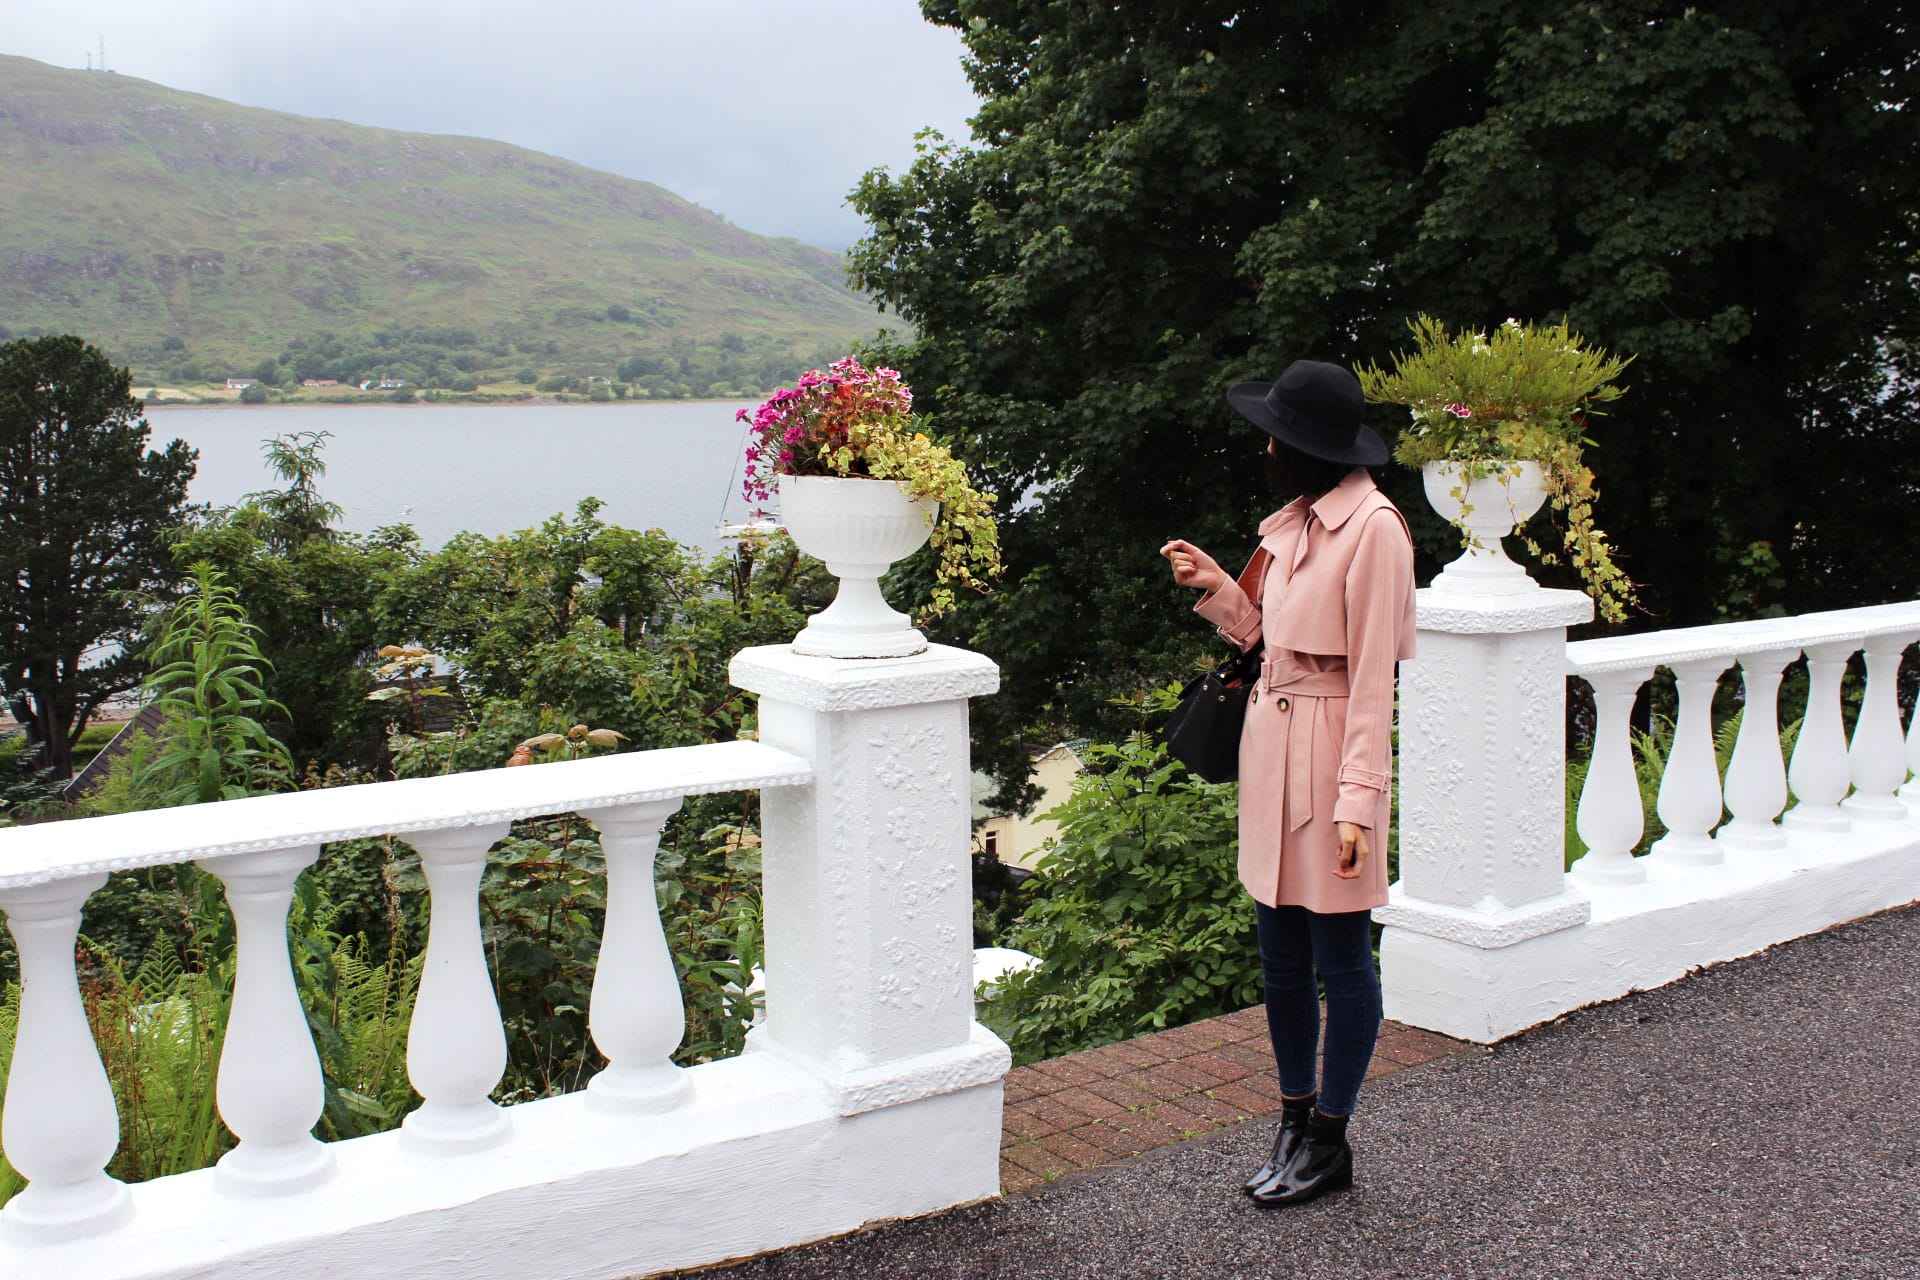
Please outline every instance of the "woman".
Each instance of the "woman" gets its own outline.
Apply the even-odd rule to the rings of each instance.
[[[1267,433],[1270,474],[1286,505],[1260,524],[1260,550],[1237,582],[1201,549],[1177,539],[1162,547],[1178,583],[1206,592],[1195,608],[1244,652],[1265,640],[1263,667],[1250,698],[1240,744],[1239,875],[1256,904],[1268,1023],[1284,1101],[1270,1157],[1244,1188],[1262,1207],[1298,1203],[1352,1183],[1352,1158],[1345,1131],[1376,1042],[1382,1002],[1370,944],[1370,910],[1388,901],[1384,854],[1390,808],[1391,740],[1396,662],[1412,656],[1415,636],[1411,542],[1404,518],[1375,486],[1369,468],[1387,461],[1385,443],[1364,425],[1361,387],[1348,369],[1298,360],[1275,383],[1241,383],[1227,393],[1233,408]],[[1317,984],[1324,984],[1327,1003],[1324,1070],[1316,1080],[1321,1034]]]

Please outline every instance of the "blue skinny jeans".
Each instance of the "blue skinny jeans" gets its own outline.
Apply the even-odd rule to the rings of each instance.
[[[1299,906],[1270,907],[1256,902],[1259,949],[1263,970],[1267,1019],[1282,1092],[1292,1098],[1316,1093],[1316,1058],[1320,1058],[1321,1016],[1318,985],[1324,985],[1327,1005],[1324,1057],[1318,1080],[1317,1109],[1330,1116],[1351,1116],[1374,1049],[1382,1014],[1381,991],[1371,948],[1369,911],[1321,914]]]

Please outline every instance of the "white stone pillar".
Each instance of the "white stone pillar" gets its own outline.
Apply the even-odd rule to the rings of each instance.
[[[1908,808],[1896,795],[1907,779],[1907,764],[1898,704],[1898,674],[1904,652],[1920,633],[1906,631],[1867,635],[1864,645],[1867,681],[1849,752],[1849,772],[1855,792],[1842,803],[1845,811],[1857,818],[1895,822],[1909,817]]]
[[[685,1035],[685,1010],[679,982],[661,923],[653,872],[663,824],[682,804],[676,799],[581,812],[599,829],[607,874],[607,906],[589,1010],[590,1031],[609,1064],[594,1076],[588,1086],[589,1102],[616,1110],[645,1111],[667,1108],[685,1096],[690,1086],[685,1071],[670,1060]]]
[[[201,864],[224,883],[236,930],[236,982],[219,1068],[216,1095],[221,1117],[240,1142],[217,1163],[216,1185],[232,1195],[290,1194],[323,1182],[333,1171],[332,1153],[311,1132],[325,1107],[322,1070],[291,968],[286,921],[296,878],[319,855],[319,845],[309,846],[223,857]]]
[[[1807,703],[1789,767],[1789,781],[1797,803],[1782,818],[1787,827],[1809,830],[1846,831],[1851,823],[1840,805],[1850,786],[1850,772],[1841,706],[1841,684],[1849,656],[1861,646],[1859,638],[1813,643],[1805,648],[1810,673]]]
[[[1776,821],[1788,798],[1786,767],[1780,743],[1778,715],[1778,694],[1784,667],[1800,655],[1798,646],[1755,651],[1741,656],[1744,695],[1739,733],[1725,779],[1725,804],[1732,817],[1714,836],[1722,844],[1735,849],[1768,850],[1784,847],[1786,838]]]
[[[499,822],[474,826],[412,832],[404,837],[419,853],[430,893],[429,941],[408,1038],[408,1075],[424,1104],[403,1120],[403,1140],[409,1149],[422,1152],[467,1152],[505,1141],[510,1133],[510,1116],[489,1097],[505,1070],[507,1050],[497,998],[486,964],[479,926],[478,892],[490,847],[508,834],[511,823]]]
[[[1503,595],[1471,595],[1429,588],[1418,593],[1418,654],[1400,672],[1400,879],[1375,917],[1386,925],[1381,954],[1387,1017],[1483,1042],[1530,1024],[1524,990],[1535,979],[1522,943],[1587,921],[1589,900],[1565,878],[1565,732],[1566,626],[1592,618],[1592,602],[1582,593],[1526,587]]]
[[[1569,870],[1576,881],[1598,884],[1634,884],[1646,880],[1645,869],[1631,852],[1644,833],[1644,814],[1631,742],[1630,717],[1639,690],[1652,675],[1652,666],[1642,666],[1582,675],[1593,690],[1596,712],[1596,735],[1576,814],[1576,828],[1589,850]]]
[[[1693,866],[1711,865],[1723,861],[1723,854],[1710,834],[1724,816],[1721,783],[1714,741],[1712,705],[1719,675],[1731,664],[1731,656],[1717,656],[1674,661],[1669,664],[1675,676],[1678,693],[1678,714],[1657,797],[1657,811],[1669,831],[1652,845],[1650,856],[1668,863]]]
[[[828,1081],[848,1114],[887,1104],[904,1090],[926,1092],[996,1082],[1006,1069],[1005,1049],[974,1026],[971,974],[970,781],[967,699],[998,689],[998,667],[980,655],[939,645],[907,659],[855,660],[802,657],[779,645],[743,651],[731,664],[732,682],[759,695],[759,739],[810,761],[816,773],[811,787],[770,790],[762,794],[763,870],[766,910],[766,1021],[750,1035],[753,1048],[784,1053]]]
[[[0,903],[18,951],[22,997],[0,1135],[7,1160],[29,1183],[0,1210],[0,1228],[19,1242],[48,1242],[100,1235],[128,1221],[134,1209],[126,1186],[103,1171],[118,1146],[119,1126],[114,1096],[91,1033],[78,987],[75,956],[81,909],[88,896],[106,883],[104,873],[0,892]]]

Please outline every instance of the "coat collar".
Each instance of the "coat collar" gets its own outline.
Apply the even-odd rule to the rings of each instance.
[[[1377,487],[1367,469],[1355,466],[1338,485],[1311,504],[1312,514],[1328,529],[1339,529]],[[1263,537],[1270,536],[1291,519],[1303,518],[1308,508],[1305,497],[1300,497],[1264,519],[1259,526],[1259,534]]]

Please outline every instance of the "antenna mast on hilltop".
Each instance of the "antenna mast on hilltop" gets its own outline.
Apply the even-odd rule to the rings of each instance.
[[[99,70],[103,72],[107,71],[107,63],[104,50],[104,37],[103,33],[99,37]]]

